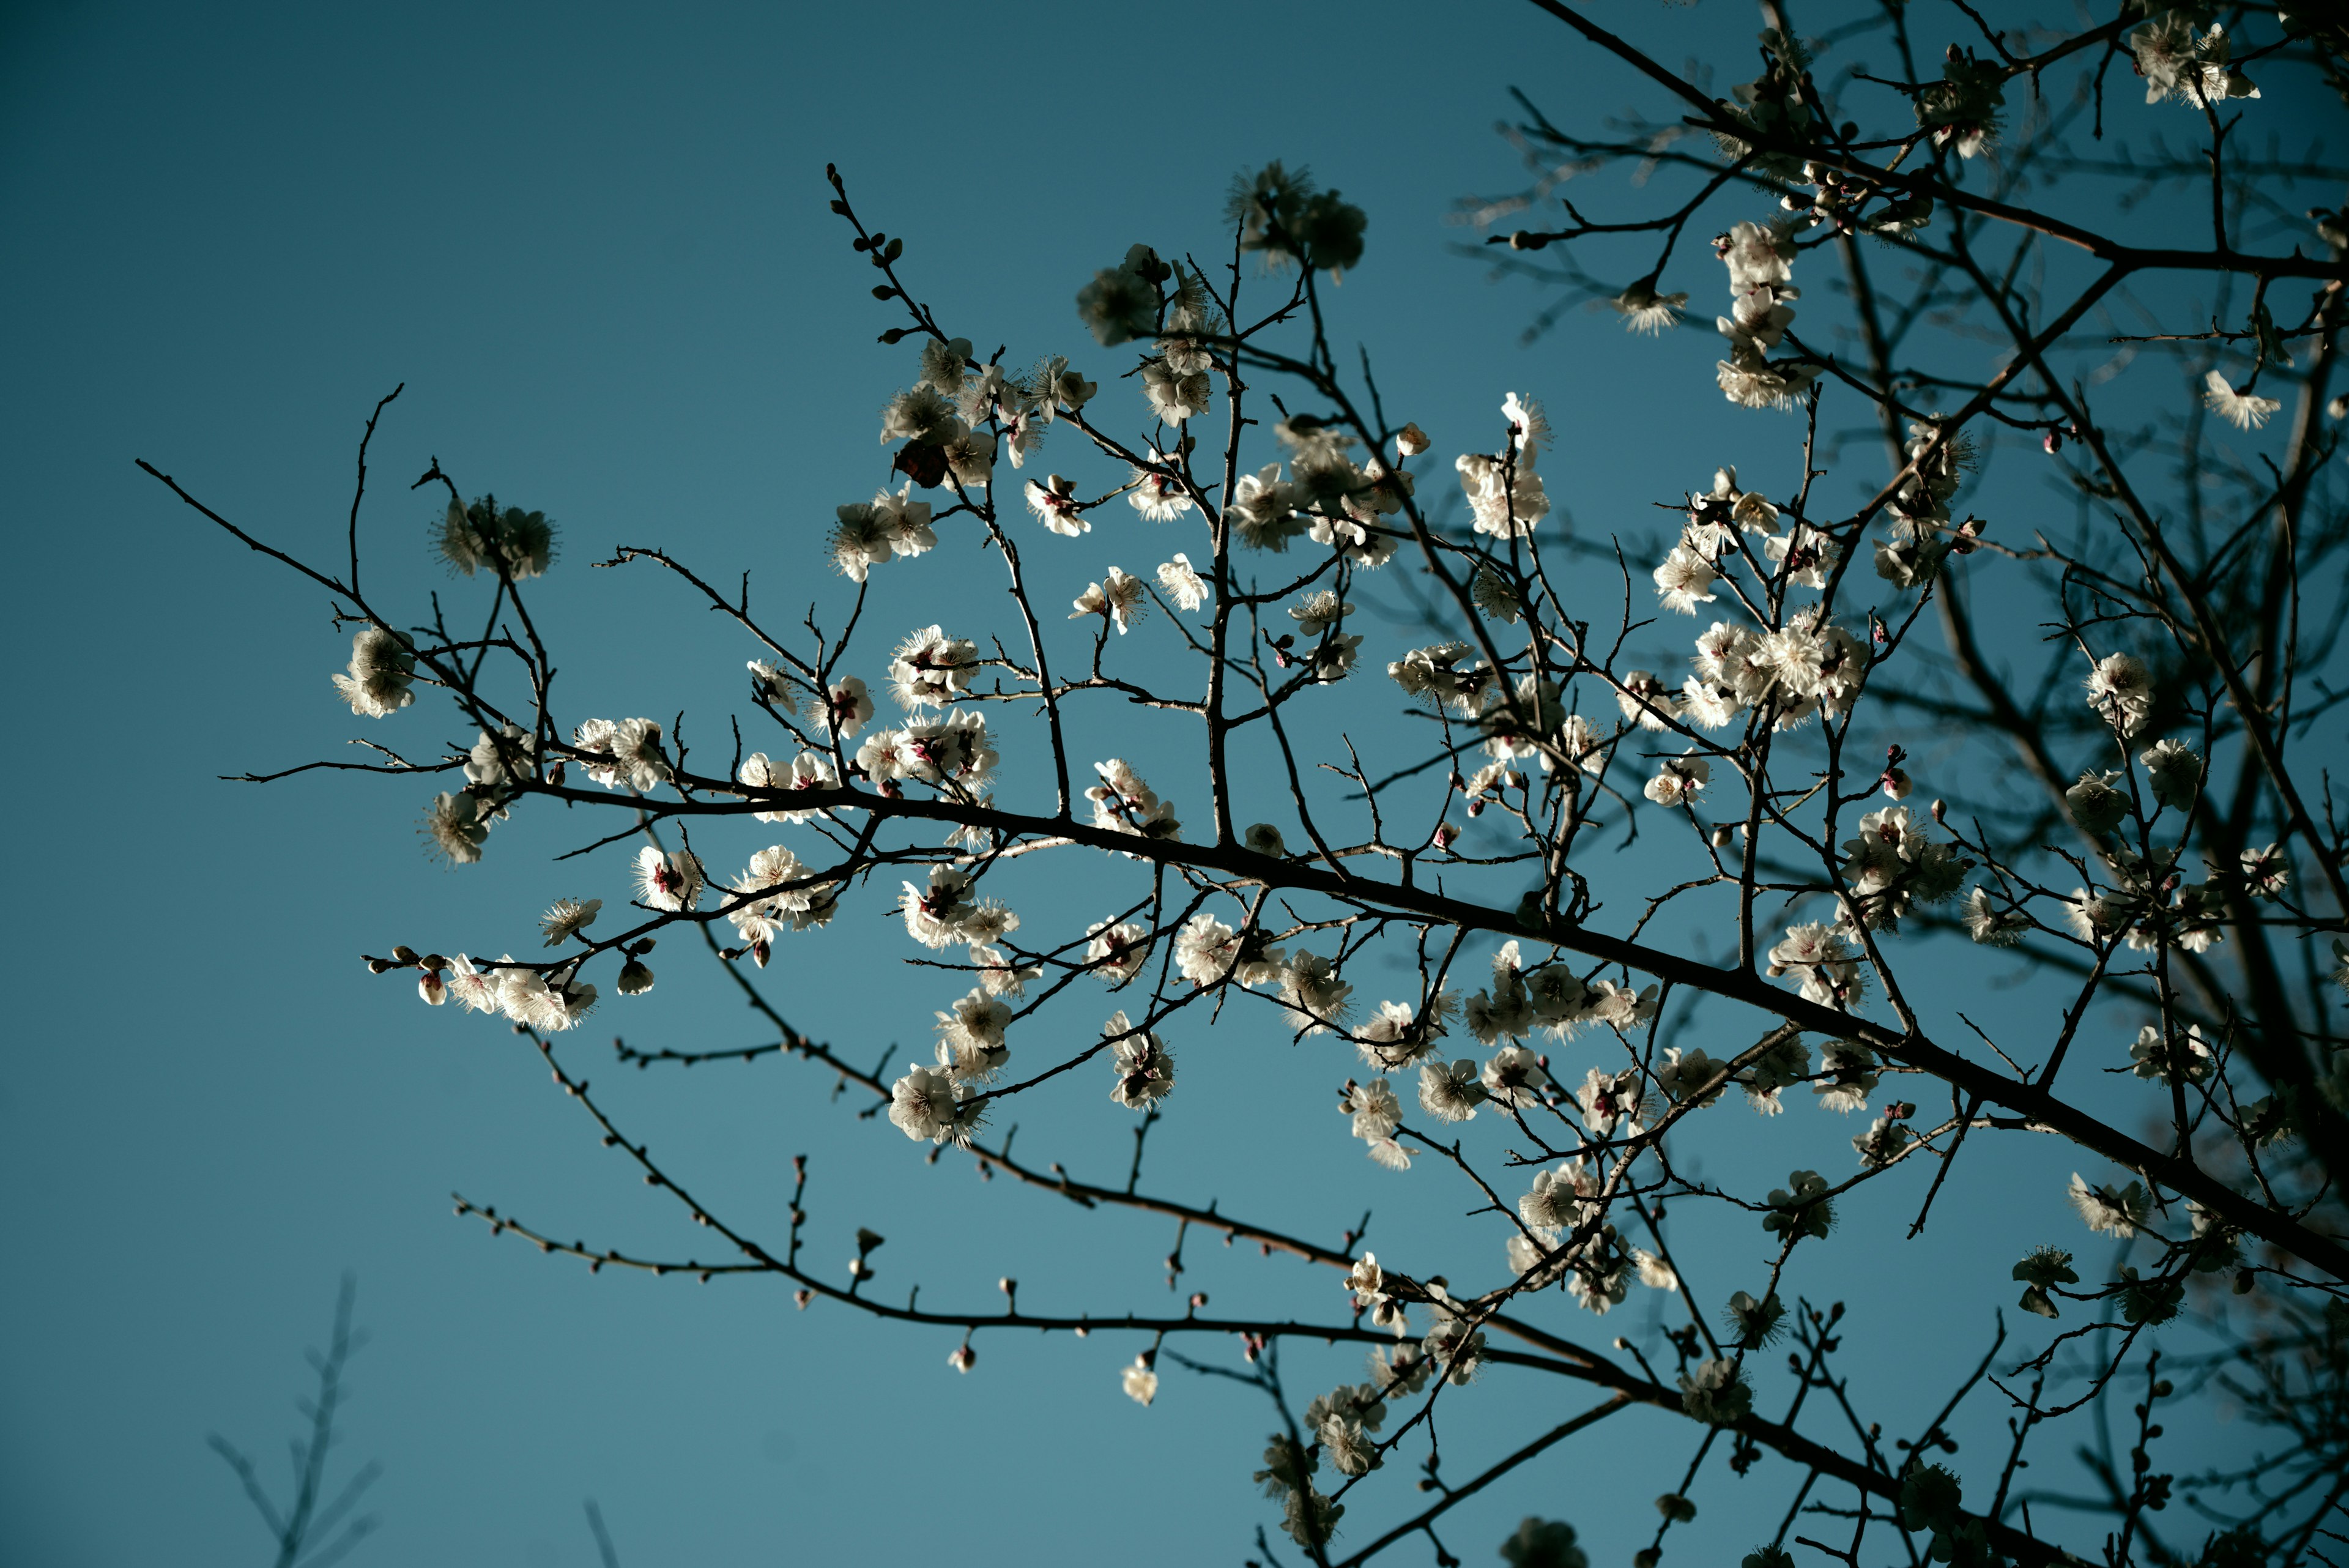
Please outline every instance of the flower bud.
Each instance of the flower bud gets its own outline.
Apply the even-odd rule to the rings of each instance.
[[[968,1373],[976,1359],[975,1352],[968,1344],[964,1344],[950,1355],[948,1360],[951,1366],[959,1373]]]
[[[1905,799],[1913,790],[1913,784],[1909,774],[1899,767],[1889,767],[1881,776],[1880,783],[1883,793],[1889,798],[1895,801]]]
[[[1400,456],[1407,458],[1427,452],[1432,443],[1425,431],[1414,422],[1410,422],[1396,435],[1396,445]]]
[[[419,955],[412,949],[403,944],[394,947],[392,956],[401,965],[414,965],[419,961]]]
[[[421,998],[427,1004],[437,1006],[445,1003],[448,998],[447,986],[437,971],[428,971],[419,977],[418,989]]]
[[[654,975],[651,970],[638,960],[632,958],[623,967],[616,981],[616,989],[622,995],[635,995],[648,992],[654,986]]]

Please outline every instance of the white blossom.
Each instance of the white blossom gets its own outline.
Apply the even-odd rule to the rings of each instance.
[[[1289,1027],[1308,1036],[1341,1024],[1350,1007],[1350,1001],[1352,986],[1340,978],[1331,961],[1309,951],[1300,950],[1280,971],[1278,986],[1287,1004],[1286,1020]]]
[[[1444,1121],[1456,1123],[1474,1119],[1477,1106],[1488,1097],[1474,1062],[1464,1058],[1449,1061],[1423,1063],[1420,1069],[1418,1100],[1423,1108]]]
[[[1044,482],[1028,481],[1023,488],[1023,496],[1030,510],[1051,532],[1071,538],[1091,531],[1092,525],[1074,498],[1074,483],[1056,474],[1048,476]]]
[[[1541,1104],[1541,1091],[1552,1082],[1548,1075],[1537,1061],[1534,1053],[1519,1044],[1502,1047],[1485,1065],[1480,1081],[1487,1098],[1496,1104],[1521,1111]]]
[[[648,793],[673,776],[663,749],[663,727],[656,721],[636,717],[616,722],[595,719],[586,720],[574,733],[573,744],[591,779],[607,788],[618,788],[624,784],[638,793]]]
[[[600,898],[583,901],[562,898],[547,909],[541,922],[545,940],[544,945],[551,948],[559,946],[592,924],[600,911],[603,902]]]
[[[2145,1223],[2150,1208],[2150,1198],[2142,1184],[2135,1180],[2117,1189],[2108,1185],[2091,1185],[2075,1171],[2069,1179],[2068,1197],[2092,1231],[2122,1239],[2133,1237]]]
[[[951,1140],[965,1145],[980,1120],[981,1107],[966,1103],[967,1090],[949,1075],[915,1064],[892,1085],[889,1119],[911,1139],[927,1139],[936,1145]]]
[[[936,1013],[940,1039],[937,1050],[938,1067],[958,1082],[990,1080],[1008,1059],[1009,1050],[1005,1035],[1013,1010],[980,986],[955,1002],[949,1011]]]
[[[330,677],[336,691],[357,715],[381,718],[412,704],[416,656],[404,639],[386,629],[370,626],[357,632],[347,670]]]
[[[1171,560],[1157,568],[1156,576],[1164,591],[1186,613],[1198,610],[1211,597],[1211,588],[1193,566],[1185,554],[1176,553]]]
[[[1667,758],[1661,763],[1658,774],[1648,782],[1642,792],[1649,800],[1669,808],[1691,803],[1709,782],[1710,763],[1705,758],[1692,753],[1679,758]]]
[[[2149,677],[2144,664],[2127,653],[2114,653],[2096,662],[2085,680],[2089,704],[2124,736],[2135,735],[2150,712],[2152,693]]]
[[[1716,596],[1711,590],[1720,576],[1706,557],[1685,544],[1676,545],[1652,575],[1663,607],[1692,616],[1698,604],[1716,602]]]
[[[2278,400],[2261,397],[2235,389],[2219,369],[2213,369],[2206,375],[2204,400],[2206,408],[2240,430],[2259,430],[2282,406]]]
[[[1103,921],[1091,925],[1085,960],[1094,974],[1114,989],[1127,983],[1138,973],[1151,953],[1152,944],[1147,929],[1132,921],[1118,923]]]
[[[889,670],[894,693],[900,703],[908,709],[943,707],[968,691],[979,666],[974,641],[947,636],[940,626],[934,625],[911,633],[896,649]]]
[[[1172,838],[1179,833],[1180,825],[1174,815],[1171,803],[1163,802],[1123,760],[1113,759],[1093,764],[1102,784],[1085,790],[1086,798],[1093,804],[1093,825],[1097,829],[1153,838]]]
[[[1102,1037],[1112,1042],[1113,1065],[1117,1075],[1110,1096],[1114,1102],[1128,1108],[1147,1109],[1170,1094],[1175,1078],[1173,1055],[1155,1033],[1135,1027],[1123,1010],[1111,1017],[1102,1026]]]
[[[1074,600],[1074,609],[1069,619],[1100,617],[1115,627],[1121,636],[1147,614],[1148,603],[1144,584],[1112,565],[1102,581],[1096,582]]]
[[[706,882],[701,863],[692,852],[682,849],[666,852],[650,845],[638,849],[634,868],[637,900],[653,909],[674,912],[696,907]]]

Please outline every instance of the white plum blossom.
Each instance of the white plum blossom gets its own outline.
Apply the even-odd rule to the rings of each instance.
[[[1600,1137],[1614,1137],[1619,1127],[1625,1137],[1636,1136],[1644,1124],[1648,1103],[1636,1066],[1611,1075],[1596,1066],[1588,1070],[1583,1085],[1574,1094],[1589,1130]]]
[[[2178,1034],[2174,1050],[2159,1024],[2143,1025],[2130,1050],[2133,1075],[2141,1079],[2193,1083],[2203,1081],[2215,1069],[2216,1060],[2198,1024],[2189,1026]]]
[[[1278,988],[1287,1005],[1286,1019],[1289,1027],[1308,1036],[1341,1025],[1350,1009],[1351,984],[1340,979],[1331,961],[1309,951],[1300,950],[1279,971]]]
[[[1388,667],[1389,677],[1410,697],[1423,698],[1464,714],[1477,711],[1480,701],[1495,686],[1489,668],[1475,657],[1469,643],[1454,642],[1414,649]]]
[[[1116,1075],[1110,1097],[1116,1103],[1132,1109],[1148,1109],[1171,1093],[1174,1079],[1174,1065],[1172,1054],[1156,1034],[1133,1024],[1123,1011],[1114,1013],[1102,1027],[1103,1039],[1112,1042],[1113,1064]]]
[[[1900,1158],[1916,1141],[1909,1127],[1891,1111],[1877,1117],[1865,1131],[1850,1139],[1852,1146],[1864,1168],[1879,1168]]]
[[[2147,8],[2151,20],[2128,35],[2138,74],[2146,79],[2147,106],[2172,101],[2199,111],[2233,99],[2258,99],[2261,91],[2230,62],[2231,42],[2222,25],[2214,23],[2205,34],[2196,34],[2197,6]]]
[[[420,828],[428,842],[429,851],[453,865],[478,864],[489,830],[490,803],[468,792],[438,794],[428,806]]]
[[[1287,971],[1284,950],[1270,945],[1260,929],[1251,928],[1238,933],[1210,915],[1195,915],[1177,935],[1175,957],[1179,973],[1197,986],[1212,985],[1227,977],[1247,988],[1278,981]]]
[[[1164,423],[1175,424],[1205,413],[1210,403],[1210,380],[1204,369],[1184,374],[1176,369],[1164,358],[1146,362],[1142,369],[1143,386],[1154,414]]]
[[[1319,638],[1354,610],[1354,606],[1342,600],[1335,592],[1325,589],[1318,591],[1287,611],[1289,617],[1298,623],[1298,635],[1309,639]]]
[[[955,867],[941,864],[930,867],[926,886],[904,882],[901,909],[910,937],[934,951],[971,939],[965,934],[968,921],[978,910],[970,898],[971,883],[968,874]]]
[[[591,779],[607,788],[618,788],[624,784],[638,793],[648,793],[672,777],[672,768],[663,751],[663,727],[654,720],[634,718],[616,722],[591,718],[575,730],[572,744]]]
[[[1443,1062],[1427,1062],[1421,1065],[1418,1096],[1422,1108],[1444,1121],[1457,1123],[1474,1119],[1477,1106],[1488,1098],[1474,1062],[1464,1058]]]
[[[1635,670],[1625,673],[1617,689],[1618,705],[1625,719],[1650,732],[1661,732],[1677,714],[1677,703],[1669,688],[1651,671]]]
[[[1422,1351],[1431,1364],[1443,1370],[1446,1382],[1462,1386],[1474,1380],[1482,1361],[1485,1346],[1485,1334],[1474,1329],[1468,1318],[1446,1314],[1423,1340]]]
[[[1255,472],[1239,474],[1226,514],[1240,543],[1251,548],[1284,552],[1291,539],[1301,535],[1303,529],[1292,517],[1298,501],[1295,490],[1280,479],[1282,464],[1273,462]]]
[[[2271,898],[2281,895],[2290,879],[2289,861],[2277,844],[2271,843],[2265,846],[2241,851],[2238,867],[2246,892],[2255,898]]]
[[[1653,277],[1630,286],[1608,302],[1624,319],[1625,330],[1652,337],[1684,321],[1684,309],[1690,296],[1684,292],[1660,295],[1655,289]]]
[[[1489,992],[1481,991],[1469,997],[1464,1009],[1466,1025],[1482,1044],[1493,1045],[1503,1040],[1523,1040],[1534,1024],[1534,1004],[1520,969],[1522,961],[1518,943],[1513,940],[1503,945],[1493,959],[1493,984]]]
[[[1401,1123],[1401,1106],[1387,1079],[1379,1076],[1366,1085],[1349,1084],[1339,1108],[1351,1117],[1351,1133],[1365,1141],[1369,1158],[1396,1171],[1409,1169],[1412,1157],[1394,1137]]]
[[[744,871],[734,877],[725,913],[740,938],[754,948],[772,942],[779,919],[789,918],[795,929],[807,923],[796,918],[809,913],[824,895],[793,852],[782,846],[772,846],[751,854]]]
[[[1663,607],[1683,614],[1695,615],[1697,604],[1715,602],[1717,597],[1710,590],[1719,579],[1719,574],[1706,558],[1686,544],[1676,545],[1652,575]]]
[[[1154,522],[1171,522],[1193,509],[1193,501],[1179,474],[1167,465],[1167,460],[1154,449],[1150,455],[1153,467],[1133,469],[1127,494],[1129,503],[1143,517]]]
[[[929,504],[911,500],[911,479],[897,492],[879,491],[871,503],[850,504],[836,508],[836,522],[828,543],[835,568],[854,582],[865,583],[871,567],[901,556],[914,558],[936,546]]]
[[[1690,804],[1703,790],[1709,780],[1710,763],[1704,757],[1691,754],[1681,757],[1665,759],[1660,763],[1659,772],[1645,784],[1643,792],[1648,799],[1661,805],[1673,807]]]
[[[2219,369],[2213,369],[2205,377],[2204,404],[2208,409],[2240,430],[2261,429],[2282,407],[2279,400],[2260,397],[2234,388]]]
[[[966,1103],[968,1091],[948,1074],[914,1064],[892,1086],[889,1119],[911,1139],[966,1144],[981,1117],[981,1106]]]
[[[1754,408],[1787,407],[1808,388],[1821,369],[1795,358],[1767,359],[1768,351],[1777,347],[1795,314],[1789,303],[1800,296],[1791,283],[1791,263],[1795,254],[1790,221],[1774,221],[1768,224],[1743,221],[1714,241],[1715,251],[1729,270],[1732,315],[1717,318],[1718,330],[1731,343],[1731,357],[1717,365],[1717,382],[1730,401]]]
[[[2065,805],[2075,824],[2085,833],[2097,836],[2111,831],[2129,815],[2130,803],[2127,794],[2113,786],[2117,773],[2084,772],[2078,782],[2064,792]]]
[[[557,947],[581,932],[597,918],[603,904],[600,898],[582,901],[567,898],[557,899],[543,915],[541,922],[547,948]]]
[[[974,989],[953,1003],[951,1011],[937,1012],[937,1031],[941,1037],[937,1049],[938,1067],[958,1082],[990,1080],[1009,1058],[1005,1033],[1012,1013],[1011,1008],[982,987]]]
[[[1149,600],[1143,582],[1112,565],[1102,581],[1093,583],[1073,601],[1075,608],[1068,618],[1102,618],[1107,624],[1113,624],[1121,637],[1147,613]]]
[[[2067,1192],[2072,1203],[2092,1231],[2125,1240],[2134,1236],[2146,1222],[2150,1208],[2150,1198],[2143,1185],[2136,1180],[2118,1189],[2107,1185],[2092,1185],[2075,1171],[2071,1177]]]
[[[1181,829],[1170,803],[1163,802],[1123,760],[1112,759],[1093,764],[1102,784],[1085,790],[1085,796],[1093,805],[1093,826],[1098,829],[1151,838],[1174,838]]]
[[[947,636],[940,626],[934,625],[911,633],[896,649],[889,670],[893,691],[898,701],[908,709],[944,707],[968,691],[979,666],[975,642]]]
[[[1541,1067],[1533,1052],[1519,1044],[1502,1047],[1485,1064],[1479,1080],[1487,1098],[1496,1104],[1519,1111],[1540,1105],[1543,1090],[1552,1082],[1547,1073]]]
[[[2139,754],[2137,761],[2145,771],[2154,797],[2160,805],[2182,809],[2191,805],[2201,786],[2204,772],[2202,760],[2182,742],[2164,739]]]
[[[820,731],[841,741],[852,738],[874,716],[874,707],[865,682],[860,678],[849,675],[831,683],[812,716]]]
[[[1826,575],[1840,557],[1840,549],[1828,535],[1806,524],[1797,523],[1785,535],[1769,536],[1764,542],[1764,553],[1788,585],[1820,590],[1826,586]]]
[[[1716,1103],[1727,1081],[1724,1073],[1727,1064],[1708,1055],[1702,1048],[1665,1048],[1664,1060],[1657,1064],[1655,1077],[1658,1087],[1674,1102],[1707,1106]]]
[[[412,704],[416,655],[404,639],[384,628],[369,626],[355,635],[352,653],[345,672],[330,677],[336,691],[357,715],[381,718]]]
[[[1156,576],[1164,591],[1186,613],[1199,610],[1211,596],[1211,588],[1193,566],[1186,554],[1176,553],[1169,562],[1163,564],[1157,568]]]
[[[634,865],[637,900],[651,909],[671,913],[698,906],[706,881],[701,863],[692,852],[682,849],[666,852],[649,845],[639,849]]]
[[[1497,454],[1473,453],[1458,456],[1454,465],[1472,512],[1475,532],[1501,539],[1528,536],[1551,507],[1536,466],[1537,451],[1547,434],[1547,425],[1537,406],[1523,401],[1511,392],[1503,408],[1510,422],[1509,443]]]
[[[1115,923],[1105,921],[1091,925],[1085,960],[1094,975],[1114,989],[1131,981],[1149,957],[1153,944],[1147,929],[1132,921]]]
[[[2126,653],[2114,653],[2096,662],[2085,680],[2089,704],[2125,737],[2133,735],[2142,727],[2150,711],[2152,697],[2150,680],[2145,666],[2137,659]]]
[[[1768,972],[1775,977],[1791,977],[1796,981],[1806,1001],[1847,1008],[1865,990],[1865,973],[1858,960],[1836,928],[1818,921],[1790,926],[1785,938],[1770,950]]]
[[[1436,1050],[1436,1042],[1447,1033],[1447,1022],[1457,1006],[1456,998],[1450,992],[1440,992],[1423,1007],[1390,1001],[1379,1002],[1375,1015],[1354,1034],[1358,1049],[1367,1064],[1389,1071],[1414,1064]]]
[[[1051,532],[1071,538],[1091,531],[1092,524],[1074,498],[1074,483],[1056,474],[1048,476],[1044,482],[1030,481],[1023,486],[1023,496],[1030,510]]]

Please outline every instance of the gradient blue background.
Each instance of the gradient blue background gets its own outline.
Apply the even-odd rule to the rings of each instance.
[[[321,595],[206,526],[130,465],[143,456],[267,539],[335,556],[366,410],[405,380],[375,444],[369,592],[480,605],[423,558],[429,504],[403,489],[435,454],[462,483],[557,515],[568,553],[535,601],[584,712],[693,711],[704,744],[738,693],[743,649],[663,580],[585,568],[616,542],[666,545],[722,578],[747,566],[768,609],[835,592],[815,555],[830,510],[882,477],[871,412],[910,371],[823,202],[833,159],[952,330],[1101,366],[1068,301],[1133,240],[1213,248],[1226,181],[1270,156],[1303,161],[1371,212],[1368,259],[1336,295],[1340,342],[1371,341],[1391,403],[1438,432],[1439,455],[1489,438],[1504,390],[1541,394],[1564,434],[1549,489],[1588,535],[1650,533],[1651,507],[1729,461],[1778,489],[1796,469],[1789,422],[1725,409],[1712,389],[1709,332],[1641,344],[1584,315],[1530,351],[1517,338],[1533,300],[1453,254],[1452,198],[1519,177],[1491,126],[1518,83],[1566,111],[1611,109],[1629,88],[1518,5],[1096,7],[180,6],[12,5],[0,38],[0,287],[8,302],[0,428],[9,474],[13,1023],[0,1066],[0,1562],[70,1568],[256,1562],[264,1542],[205,1432],[275,1458],[340,1271],[356,1270],[374,1344],[356,1364],[346,1459],[385,1461],[365,1563],[591,1563],[580,1499],[599,1498],[626,1563],[1238,1561],[1267,1511],[1249,1482],[1267,1414],[1235,1388],[1174,1376],[1147,1412],[1115,1393],[1131,1342],[985,1338],[971,1376],[946,1369],[952,1336],[791,1307],[777,1286],[594,1277],[449,1217],[450,1188],[595,1242],[687,1256],[706,1241],[611,1160],[528,1050],[489,1022],[426,1012],[354,957],[400,941],[498,951],[557,893],[617,898],[618,870],[549,871],[582,824],[518,820],[479,868],[444,873],[417,853],[413,783],[309,778],[259,790],[213,778],[327,755],[358,727],[325,690],[347,649]],[[812,1255],[837,1268],[859,1223],[884,1230],[883,1287],[983,1303],[1009,1272],[1030,1306],[1158,1301],[1170,1227],[990,1185],[825,1101],[819,1075],[778,1063],[619,1078],[600,1054],[609,1029],[685,1048],[760,1038],[697,952],[668,950],[660,988],[566,1045],[656,1149],[733,1211],[779,1231],[792,1153],[814,1155]],[[1928,1241],[1894,1241],[1925,1177],[1880,1185],[1793,1287],[1877,1313],[1868,1386],[1901,1422],[1978,1354],[2021,1244],[2085,1241],[2059,1199],[2072,1153],[2034,1139],[1972,1165]],[[1438,1172],[1380,1179],[1326,1108],[1339,1055],[1288,1053],[1258,1019],[1186,1044],[1185,1095],[1155,1140],[1155,1179],[1330,1241],[1374,1202],[1373,1247],[1460,1207]],[[1556,1451],[1444,1531],[1476,1563],[1526,1511],[1573,1519],[1605,1563],[1628,1559],[1694,1440],[1684,1424],[1643,1414]],[[770,988],[793,1022],[860,1058],[924,1040],[943,984],[906,982],[877,912],[782,956]],[[1805,1106],[1706,1145],[1707,1174],[1760,1189],[1794,1164],[1847,1170],[1849,1124]],[[1447,1407],[1454,1477],[1591,1397],[1496,1377]],[[1331,1310],[1335,1279],[1193,1240],[1185,1281],[1234,1310]],[[1032,1119],[1022,1151],[1099,1179],[1123,1171],[1126,1137],[1091,1081]],[[1717,1477],[1677,1556],[1712,1562],[1769,1533],[1777,1511]],[[905,572],[899,619],[1000,615],[967,587],[968,545]],[[1667,54],[1702,35],[1742,60],[1751,13],[1711,4],[1634,19]],[[1094,538],[1044,568],[1079,586],[1111,559],[1143,573],[1178,543]],[[1479,1280],[1498,1270],[1499,1232],[1420,1253]],[[2011,965],[1982,1005],[2022,1029],[2046,1016]],[[1355,1370],[1354,1353],[1295,1350],[1299,1400]],[[1750,1272],[1702,1279],[1708,1298],[1757,1282],[1763,1239],[1741,1227],[1723,1238]],[[1709,317],[1721,278],[1701,256],[1673,278]],[[409,745],[467,739],[420,711],[394,722]],[[1640,1301],[1603,1324],[1557,1314],[1600,1342],[1645,1321]],[[1398,1475],[1354,1521],[1367,1527],[1414,1496]],[[1364,689],[1342,711],[1378,723],[1392,703]],[[1881,469],[1862,441],[1851,490]]]

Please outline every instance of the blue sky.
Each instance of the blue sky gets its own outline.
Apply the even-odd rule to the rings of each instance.
[[[382,1459],[384,1533],[352,1561],[555,1565],[594,1562],[579,1501],[598,1498],[626,1562],[1238,1560],[1263,1510],[1247,1480],[1267,1421],[1232,1388],[1178,1379],[1148,1412],[1115,1394],[1129,1342],[984,1340],[971,1376],[946,1369],[951,1338],[792,1307],[778,1287],[589,1275],[450,1218],[450,1189],[600,1243],[689,1251],[688,1227],[611,1161],[528,1050],[487,1022],[426,1013],[354,956],[394,944],[512,944],[554,895],[616,897],[616,861],[574,887],[545,867],[579,825],[518,820],[482,867],[449,873],[417,852],[414,787],[394,780],[233,786],[214,777],[328,755],[354,729],[325,688],[347,650],[321,594],[205,527],[131,466],[144,457],[274,543],[334,549],[367,410],[404,381],[375,443],[366,528],[372,592],[475,603],[424,558],[429,504],[403,489],[429,462],[562,521],[568,552],[537,602],[577,686],[614,716],[697,703],[703,735],[738,692],[742,649],[650,575],[587,570],[614,543],[658,544],[784,603],[838,597],[815,552],[830,511],[882,478],[871,413],[911,371],[824,202],[833,161],[950,327],[1011,352],[1092,355],[1069,299],[1131,242],[1210,248],[1230,174],[1275,156],[1306,163],[1371,213],[1367,260],[1332,297],[1388,392],[1451,449],[1485,440],[1505,390],[1542,395],[1563,432],[1549,489],[1587,534],[1644,534],[1662,500],[1731,462],[1778,486],[1796,470],[1786,421],[1725,410],[1712,390],[1709,334],[1638,344],[1586,315],[1530,350],[1517,341],[1531,297],[1454,254],[1453,198],[1516,182],[1515,156],[1489,130],[1516,84],[1601,111],[1625,90],[1521,6],[1200,5],[1177,14],[1122,7],[193,7],[92,4],[11,6],[0,39],[0,284],[10,299],[0,423],[14,478],[9,640],[21,888],[8,913],[19,1018],[0,1065],[0,1155],[10,1259],[0,1292],[0,1559],[62,1567],[253,1562],[261,1534],[202,1437],[216,1428],[270,1461],[345,1269],[376,1340],[355,1366],[347,1456]],[[789,1063],[615,1079],[592,1028],[572,1048],[642,1133],[749,1216],[779,1224],[792,1153],[814,1157],[812,1247],[846,1255],[856,1225],[884,1230],[883,1284],[981,1301],[1008,1272],[1029,1302],[1159,1301],[1170,1226],[1077,1213],[921,1153]],[[1287,1051],[1268,1024],[1235,1024],[1185,1059],[1199,1101],[1154,1136],[1154,1170],[1195,1200],[1251,1194],[1266,1220],[1332,1239],[1371,1201],[1378,1238],[1440,1225],[1457,1199],[1431,1182],[1371,1190],[1326,1092],[1345,1069]],[[1898,1253],[1904,1192],[1853,1207],[1850,1244],[1798,1287],[1907,1324],[1874,1373],[1933,1384],[1985,1342],[2011,1234],[1965,1229]],[[1527,1511],[1565,1517],[1625,1556],[1692,1439],[1671,1421],[1637,1417],[1534,1469],[1446,1535],[1474,1563]],[[769,986],[793,1022],[858,1057],[926,1040],[931,997],[872,919],[785,955]],[[679,950],[652,996],[602,1018],[648,1046],[751,1043],[761,1031]],[[1185,1282],[1239,1310],[1327,1306],[1335,1280],[1192,1240]],[[1851,1127],[1803,1106],[1771,1132],[1707,1148],[1722,1179],[1772,1184],[1793,1164],[1843,1169]],[[1968,1198],[2060,1226],[2064,1151],[2030,1147],[1973,1172]],[[1458,1439],[1499,1451],[1588,1396],[1494,1382]],[[1087,1173],[1122,1172],[1127,1132],[1084,1103],[1050,1115],[1051,1155]],[[904,585],[906,625],[969,609],[968,581],[940,556]],[[1750,16],[1712,1],[1641,16],[1667,53],[1691,30],[1741,42]],[[1102,542],[1042,569],[1078,587],[1111,560],[1146,572],[1163,545]],[[1723,1550],[1767,1534],[1723,1482],[1696,1541]],[[1354,1355],[1296,1349],[1299,1398],[1355,1372]],[[1721,281],[1709,259],[1673,281],[1707,307]],[[1342,714],[1377,723],[1392,706],[1357,692]],[[1984,1003],[2028,1026],[2027,987]],[[1455,1266],[1490,1272],[1496,1239]]]

